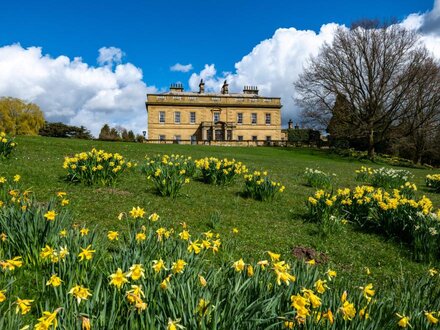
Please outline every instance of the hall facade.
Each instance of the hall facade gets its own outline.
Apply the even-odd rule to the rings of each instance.
[[[181,84],[172,84],[168,92],[157,94],[147,94],[146,108],[148,115],[148,142],[162,142],[171,141],[181,143],[195,143],[217,141],[276,141],[281,140],[281,101],[279,97],[270,97],[260,96],[257,86],[245,86],[242,93],[229,93],[229,87],[226,80],[219,93],[206,93],[204,81],[200,81],[198,92],[186,92]]]

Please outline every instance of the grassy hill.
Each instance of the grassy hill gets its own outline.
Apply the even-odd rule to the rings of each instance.
[[[374,279],[378,284],[401,273],[405,276],[425,274],[430,265],[413,262],[406,245],[377,235],[356,230],[348,225],[345,232],[327,237],[320,235],[318,225],[303,221],[306,212],[305,201],[316,189],[305,186],[302,174],[307,166],[336,174],[336,187],[354,187],[359,184],[355,179],[355,170],[366,163],[351,161],[330,155],[323,151],[300,149],[221,147],[207,146],[157,145],[126,143],[116,143],[35,137],[18,137],[17,141],[19,145],[10,159],[0,162],[0,175],[21,175],[24,185],[31,188],[39,200],[46,200],[59,191],[65,191],[69,194],[70,204],[77,222],[91,227],[96,226],[104,231],[120,229],[117,214],[137,206],[143,207],[149,213],[157,212],[166,226],[175,226],[185,221],[193,231],[202,232],[212,228],[227,236],[234,227],[238,228],[237,255],[256,260],[268,249],[290,256],[294,247],[308,247],[323,253],[328,257],[328,263],[335,267],[341,275],[362,277],[366,266],[372,270]],[[93,147],[120,153],[125,157],[141,164],[145,156],[160,153],[177,153],[198,158],[209,156],[233,158],[242,162],[252,169],[267,170],[273,178],[286,186],[286,190],[272,202],[261,202],[241,197],[239,193],[242,189],[242,180],[225,187],[213,186],[194,181],[184,187],[181,196],[174,200],[156,195],[139,168],[124,174],[116,184],[115,188],[99,187],[89,187],[64,181],[65,171],[62,167],[64,157],[83,151],[88,151]],[[415,182],[419,188],[418,194],[430,197],[436,207],[440,206],[440,196],[427,191],[424,185],[424,179],[429,170],[411,169]],[[372,167],[380,167],[374,164],[367,163]]]

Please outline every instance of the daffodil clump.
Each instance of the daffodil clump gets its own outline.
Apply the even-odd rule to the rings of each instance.
[[[375,187],[379,187],[387,189],[398,189],[410,180],[413,176],[410,172],[406,170],[387,168],[383,167],[378,169],[373,169],[362,166],[361,169],[355,171],[356,173],[356,180],[362,182],[366,183]]]
[[[431,175],[427,175],[426,178],[426,186],[434,190],[435,192],[440,193],[440,174],[433,174]]]
[[[410,327],[417,329],[430,329],[438,324],[440,307],[440,278],[438,269],[432,268],[423,276],[409,283],[397,277],[391,289],[379,289],[369,277],[360,280],[339,277],[331,265],[317,266],[313,260],[302,262],[292,260],[272,251],[267,251],[254,260],[247,257],[230,257],[237,252],[225,247],[224,238],[212,231],[194,233],[185,222],[174,226],[164,226],[160,215],[137,206],[116,216],[119,222],[118,230],[100,230],[77,224],[69,208],[69,201],[65,192],[57,192],[55,200],[47,204],[31,202],[25,210],[13,203],[4,205],[0,210],[0,329],[34,329],[38,330],[71,329],[165,329],[170,330],[187,329],[391,329]],[[21,235],[26,226],[34,227],[39,239]],[[235,227],[227,240],[236,239],[240,233]],[[368,268],[367,277],[372,273]]]
[[[14,149],[16,148],[17,144],[14,139],[14,138],[7,136],[5,132],[0,132],[0,160],[3,159],[8,158]]]
[[[262,201],[273,200],[278,193],[284,192],[285,188],[280,182],[273,181],[268,175],[267,171],[255,171],[251,174],[245,174],[244,177],[245,181],[244,186],[244,195],[251,198]]]
[[[194,162],[190,157],[186,157],[182,155],[177,155],[174,154],[170,155],[157,155],[151,158],[147,157],[146,162],[142,169],[147,176],[147,179],[151,181],[158,194],[175,198],[179,193],[182,187],[190,182],[190,178],[194,176],[195,168]]]
[[[67,170],[67,180],[74,182],[80,182],[89,185],[99,184],[101,185],[108,186],[113,185],[118,177],[126,170],[136,166],[136,164],[125,160],[123,156],[117,153],[110,153],[93,148],[90,152],[82,152],[71,157],[65,157],[64,161],[63,168]]]
[[[381,188],[375,188],[371,186],[359,186],[354,189],[338,189],[335,194],[319,190],[313,195],[309,197],[307,202],[311,220],[319,222],[324,221],[330,217],[343,217],[347,221],[355,224],[365,229],[369,229],[382,233],[387,236],[397,238],[413,247],[415,258],[419,260],[438,260],[440,256],[440,212],[435,213],[431,200],[424,196],[419,199],[409,199],[398,190],[394,188],[393,192],[388,192]]]
[[[306,169],[304,173],[304,177],[307,185],[312,187],[319,188],[323,188],[328,189],[332,187],[332,181],[336,174],[330,174],[317,169],[307,168]]]
[[[14,205],[19,208],[26,209],[31,201],[32,197],[32,191],[28,189],[23,189],[21,182],[21,177],[18,173],[12,177],[8,177],[0,176],[0,209],[4,206],[10,205]]]
[[[230,160],[226,158],[220,159],[213,157],[204,157],[206,158],[199,159],[194,162],[201,175],[202,181],[208,184],[224,185],[228,184],[232,182],[238,177],[248,172],[247,168],[242,162],[238,162],[234,159]]]

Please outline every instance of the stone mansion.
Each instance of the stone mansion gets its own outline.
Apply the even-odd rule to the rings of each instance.
[[[228,83],[225,81],[219,93],[205,93],[205,83],[201,80],[198,92],[190,92],[184,91],[182,84],[172,84],[168,92],[157,94],[147,94],[146,108],[148,115],[148,142],[172,141],[179,143],[202,143],[214,141],[262,141],[266,142],[282,140],[281,125],[281,102],[279,97],[268,97],[260,96],[257,86],[245,86],[242,93],[229,93]]]

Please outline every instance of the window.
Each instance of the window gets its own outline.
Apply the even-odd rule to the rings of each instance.
[[[159,135],[159,141],[165,141],[166,137],[165,135]]]
[[[243,113],[237,113],[237,122],[238,124],[242,124],[243,122]]]
[[[191,124],[195,124],[196,120],[196,112],[190,112],[190,122]]]
[[[213,120],[215,124],[217,122],[220,121],[220,112],[214,112],[213,115]]]
[[[164,111],[160,111],[159,114],[159,123],[165,123],[165,113]]]
[[[257,124],[257,113],[252,113],[251,116],[251,123],[253,124]]]
[[[176,135],[175,134],[174,139],[176,142],[180,142],[181,140],[181,135]]]
[[[266,113],[265,117],[265,121],[266,125],[270,125],[271,123],[271,115],[270,113]]]
[[[252,141],[257,141],[257,136],[252,136]]]
[[[237,136],[238,141],[243,141],[243,136],[239,136],[241,135]]]
[[[266,142],[271,142],[271,136],[266,136]]]
[[[181,120],[181,113],[177,111],[178,112],[174,112],[174,119],[175,123],[176,123],[180,124]]]

